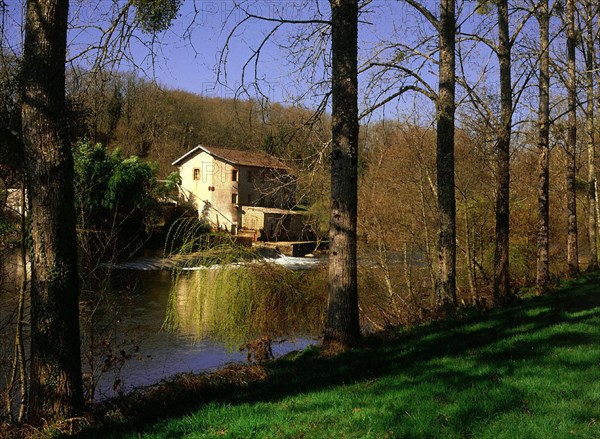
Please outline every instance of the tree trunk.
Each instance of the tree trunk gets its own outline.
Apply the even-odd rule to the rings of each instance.
[[[567,242],[567,262],[568,266],[567,271],[569,276],[574,276],[579,273],[578,254],[577,204],[576,195],[576,134],[577,129],[576,102],[575,49],[576,41],[575,18],[575,7],[574,0],[567,0],[567,46],[568,80],[567,88],[568,98],[567,145],[567,168],[566,172],[567,184],[567,211],[568,219]]]
[[[379,266],[382,270],[390,304],[392,308],[394,317],[397,318],[400,314],[400,308],[396,299],[396,293],[392,281],[391,273],[389,265],[389,256],[383,226],[377,218],[375,227],[377,228],[377,243]]]
[[[595,98],[594,79],[595,60],[596,56],[594,36],[594,14],[593,10],[594,6],[590,0],[585,3],[586,15],[586,93],[587,97],[586,114],[586,129],[587,145],[588,167],[588,189],[587,193],[588,203],[588,238],[590,250],[589,253],[590,260],[587,268],[588,271],[595,271],[599,270],[598,257],[597,235],[596,196],[595,148],[595,134],[594,111]]]
[[[469,283],[471,298],[476,301],[478,298],[478,294],[476,282],[475,264],[473,263],[474,259],[471,240],[471,232],[469,218],[469,208],[466,194],[463,196],[464,204],[465,237],[465,266]]]
[[[25,337],[23,331],[25,324],[25,303],[29,282],[27,266],[27,222],[26,183],[23,182],[21,194],[21,203],[22,209],[20,218],[21,242],[20,261],[22,268],[22,272],[21,287],[19,295],[19,302],[17,316],[16,339],[15,338],[17,363],[20,377],[20,400],[17,421],[21,423],[25,421],[28,405],[28,380],[25,347]]]
[[[24,147],[31,223],[31,341],[30,420],[47,421],[70,417],[83,407],[83,398],[80,356],[77,259],[72,157],[66,134],[65,67],[68,0],[29,0],[27,4],[26,27],[23,68],[22,115]]]
[[[329,294],[325,336],[325,343],[334,343],[346,347],[356,344],[360,337],[358,310],[356,243],[357,209],[358,122],[358,90],[357,67],[358,35],[358,0],[330,0],[332,16],[331,20],[332,32],[332,130],[331,185],[329,271]]]
[[[537,16],[540,27],[540,67],[539,90],[538,137],[538,219],[537,242],[537,260],[536,289],[538,294],[544,293],[548,287],[549,279],[549,157],[550,153],[549,146],[549,129],[550,125],[549,118],[550,111],[549,102],[550,77],[549,62],[549,19],[548,0],[543,0],[538,7]]]
[[[496,244],[494,258],[494,292],[495,300],[499,302],[505,302],[510,294],[509,259],[509,229],[510,207],[510,150],[512,115],[511,51],[511,44],[509,30],[508,0],[498,0],[498,22],[499,36],[498,55],[500,70],[500,121],[498,129],[496,160],[497,175],[496,186],[496,219],[495,234]]]
[[[426,210],[425,193],[423,178],[423,170],[421,164],[419,164],[420,172],[420,177],[419,184],[421,204],[421,216],[423,223],[423,228],[425,236],[425,248],[427,260],[427,265],[432,291],[435,291],[435,277],[433,265],[434,263],[434,252],[431,248],[430,241],[430,235]],[[435,306],[435,296],[433,294],[431,306]]]
[[[441,0],[441,6],[439,22],[439,87],[437,105],[437,154],[436,159],[439,220],[438,249],[438,261],[436,285],[436,300],[439,307],[448,304],[457,305],[456,290],[456,210],[454,176],[454,132],[455,96],[455,0]]]
[[[21,198],[20,203],[22,208],[20,216],[20,262],[22,269],[21,285],[19,293],[19,297],[16,317],[15,340],[15,346],[11,377],[6,387],[6,414],[8,419],[14,421],[15,408],[13,403],[14,387],[17,381],[19,382],[19,388],[18,392],[20,399],[19,404],[18,415],[16,419],[19,423],[24,421],[27,409],[28,389],[28,379],[27,372],[24,335],[26,296],[29,283],[27,265],[27,215],[26,192],[25,181],[21,188]]]

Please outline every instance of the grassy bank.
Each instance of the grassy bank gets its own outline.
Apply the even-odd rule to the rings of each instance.
[[[151,397],[146,396],[126,409],[113,410],[103,425],[85,432],[83,437],[190,437],[426,437],[529,438],[600,437],[600,276],[581,278],[546,297],[529,299],[515,306],[430,324],[387,337],[369,340],[367,347],[334,357],[322,357],[316,347],[267,365],[242,368],[203,378],[202,384],[184,380]]]

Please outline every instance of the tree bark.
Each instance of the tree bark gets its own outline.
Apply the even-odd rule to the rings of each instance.
[[[438,260],[436,284],[436,300],[439,307],[448,304],[456,306],[457,302],[456,291],[456,209],[454,175],[455,87],[455,36],[456,32],[455,5],[455,0],[441,0],[441,6],[439,22],[439,87],[437,103],[437,153],[436,160],[439,221],[438,244]]]
[[[510,150],[512,115],[511,50],[509,27],[508,0],[499,0],[497,4],[498,10],[498,20],[499,42],[497,50],[500,70],[500,117],[496,150],[496,169],[497,173],[496,186],[496,219],[495,234],[496,244],[494,258],[494,294],[496,302],[503,302],[507,300],[510,294],[509,259],[509,229],[510,207]]]
[[[436,276],[434,272],[434,252],[431,248],[430,241],[430,234],[426,209],[424,181],[422,164],[419,162],[420,175],[419,184],[419,188],[421,204],[421,212],[422,224],[425,236],[425,248],[427,260],[427,265],[432,291],[435,291],[436,282],[435,281]],[[432,295],[431,305],[434,306],[436,300],[434,295]]]
[[[538,219],[537,242],[537,258],[536,289],[538,294],[543,294],[547,289],[550,275],[549,268],[549,157],[550,153],[549,146],[549,130],[550,126],[549,117],[550,112],[549,101],[550,79],[549,60],[549,24],[550,18],[548,4],[548,0],[544,0],[538,5],[537,16],[540,28],[540,75],[538,87],[539,91],[538,136]]]
[[[577,132],[576,97],[575,55],[576,40],[575,17],[575,7],[574,0],[567,0],[567,47],[568,81],[567,87],[568,101],[567,142],[566,146],[567,154],[567,168],[566,172],[567,186],[567,212],[568,218],[567,241],[567,272],[569,276],[575,276],[579,273],[578,252],[577,204],[576,193],[576,138]]]
[[[18,415],[16,419],[19,423],[24,421],[27,409],[28,389],[28,381],[26,361],[24,333],[26,297],[29,283],[27,265],[27,215],[26,192],[25,182],[23,182],[20,201],[22,209],[20,215],[20,262],[22,269],[21,285],[19,293],[19,297],[16,317],[15,340],[15,346],[11,377],[5,389],[6,399],[6,415],[9,420],[14,421],[15,408],[13,403],[14,387],[17,381],[19,382],[19,395],[20,399],[19,404]]]
[[[330,0],[331,11],[332,47],[332,130],[331,181],[329,272],[329,293],[327,317],[325,331],[325,344],[334,343],[346,347],[356,344],[360,337],[358,309],[356,244],[357,210],[358,144],[358,90],[357,67],[358,37],[358,0]]]
[[[587,178],[588,188],[587,194],[588,202],[588,238],[590,250],[589,255],[590,260],[587,269],[589,271],[595,271],[599,270],[598,257],[597,232],[596,199],[595,138],[594,106],[595,102],[594,75],[596,60],[596,53],[594,37],[594,6],[590,0],[587,0],[585,5],[586,13],[586,37],[585,41],[586,47],[586,93],[587,97],[586,112],[586,126],[588,169],[588,174]]]
[[[23,69],[22,114],[24,149],[31,223],[31,369],[29,419],[35,421],[47,421],[71,417],[83,407],[83,398],[80,356],[77,259],[73,179],[73,161],[66,134],[65,67],[68,0],[28,0],[27,5]]]
[[[476,282],[476,271],[471,240],[471,232],[469,218],[469,210],[468,199],[465,193],[463,197],[464,205],[465,236],[465,266],[469,283],[471,299],[476,300],[478,299],[478,294]]]

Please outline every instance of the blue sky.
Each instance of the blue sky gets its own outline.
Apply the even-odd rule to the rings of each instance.
[[[244,19],[244,12],[235,9],[233,0],[206,0],[197,2],[196,9],[193,1],[188,0],[183,4],[178,18],[170,29],[160,36],[160,43],[155,68],[151,70],[146,48],[138,44],[135,52],[137,62],[144,61],[148,72],[153,71],[157,81],[171,87],[209,96],[226,97],[233,97],[236,89],[242,84],[242,67],[252,54],[252,50],[258,47],[265,36],[273,27],[272,23],[249,22],[238,29],[229,41],[229,54],[226,65],[219,66],[219,59],[228,37],[235,24]],[[259,67],[259,73],[266,92],[272,100],[287,101],[291,92],[290,87],[297,86],[291,80],[287,54],[278,48],[276,43],[285,43],[285,38],[298,27],[290,24],[273,35],[272,40],[263,47]],[[262,0],[250,3],[248,10],[252,13],[269,18],[282,16],[293,19],[311,16],[314,12],[301,9],[298,5],[303,1]],[[245,79],[246,83],[253,81],[253,67],[249,65]],[[216,79],[220,73],[220,84]]]
[[[245,12],[235,8],[234,0],[185,0],[178,17],[170,28],[152,41],[149,36],[136,32],[129,37],[130,48],[120,52],[125,54],[119,70],[130,70],[134,64],[141,68],[140,72],[169,88],[176,88],[211,97],[232,98],[242,83],[243,65],[276,24],[252,19],[237,29],[230,41],[226,67],[221,65],[220,82],[217,81],[220,55],[234,26],[246,17]],[[328,37],[320,35],[319,30],[327,32],[327,27],[312,27],[313,34],[304,40],[297,37],[308,28],[301,25],[286,25],[277,31],[264,46],[256,73],[264,95],[271,101],[289,104],[295,101],[309,107],[315,106],[327,88]],[[363,62],[384,46],[388,46],[384,56],[390,57],[390,46],[400,41],[409,45],[433,33],[429,24],[404,2],[392,0],[374,0],[362,15],[359,31],[359,62]],[[69,55],[78,65],[89,66],[98,56],[98,51],[88,49],[98,42],[124,4],[125,0],[71,0],[70,12]],[[316,17],[326,21],[329,17],[329,0],[244,0],[248,12],[267,18],[284,18],[298,20]],[[393,117],[398,114],[419,113],[429,119],[433,108],[431,103],[410,93],[386,106],[379,114]],[[20,6],[25,0],[9,0],[8,17],[11,23],[11,45],[18,48],[19,42]],[[429,61],[420,72],[433,89],[437,88],[436,67]],[[370,78],[368,73],[361,77],[361,91],[364,98],[368,91],[376,95],[378,91],[367,87]],[[390,84],[392,91],[396,85],[393,73],[376,81],[378,88]],[[308,55],[316,57],[315,68],[300,69]],[[245,84],[254,82],[254,67],[251,63],[246,70]],[[425,46],[416,46],[418,50],[427,51],[437,44],[434,38]],[[281,47],[295,43],[298,50],[295,54]],[[365,108],[372,99],[363,98],[360,107]],[[116,37],[123,28],[116,28],[112,41],[119,42]],[[427,5],[434,9],[437,2],[427,1]],[[251,88],[249,96],[255,97],[256,89]],[[323,87],[313,87],[323,80]],[[134,18],[132,11],[128,23]]]
[[[277,23],[255,20],[250,20],[236,30],[229,42],[227,64],[219,66],[220,55],[234,26],[246,17],[245,12],[235,8],[234,0],[186,0],[170,29],[159,35],[152,46],[152,50],[148,50],[149,37],[138,32],[131,40],[129,60],[122,63],[120,70],[130,70],[133,64],[142,68],[144,74],[169,88],[176,88],[207,96],[229,98],[234,97],[243,81],[247,85],[253,82],[256,74],[260,80],[261,92],[272,101],[287,103],[298,102],[308,107],[316,105],[327,86],[328,36],[320,36],[318,26],[310,28],[314,33],[304,41],[294,38],[306,32],[307,26],[291,24],[281,27],[262,48],[260,61],[256,73],[252,63],[248,65],[243,80],[242,75],[244,64]],[[412,9],[401,2],[390,0],[375,0],[370,8],[361,16],[359,57],[364,60],[379,42],[413,38],[417,27],[423,25]],[[85,65],[86,61],[78,55],[100,39],[103,29],[107,29],[108,17],[114,17],[118,10],[112,1],[104,0],[96,3],[83,0],[72,0],[71,8],[70,55]],[[244,3],[248,12],[262,17],[298,20],[317,17],[322,20],[329,19],[329,5],[327,0],[252,0]],[[310,64],[301,57],[316,57],[315,68],[298,68]],[[295,41],[298,52],[293,54],[282,46],[288,46]],[[435,76],[427,72],[427,77],[435,88]],[[88,52],[90,62],[97,56],[97,52]],[[324,87],[312,88],[322,80]],[[256,89],[251,87],[249,95],[255,94]],[[406,102],[399,100],[400,105],[404,107]],[[326,27],[321,26],[321,30],[328,31]],[[89,26],[96,23],[101,26]]]

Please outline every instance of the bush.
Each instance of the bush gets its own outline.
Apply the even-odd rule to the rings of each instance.
[[[129,256],[132,251],[127,251],[132,245],[136,248],[139,241],[143,239],[158,215],[158,204],[156,200],[157,187],[155,177],[157,168],[154,164],[142,162],[136,156],[124,159],[118,149],[109,155],[103,145],[82,141],[77,144],[74,151],[74,163],[75,177],[74,181],[76,208],[78,215],[78,227],[87,252],[95,256],[102,253],[104,258],[113,258],[121,256]],[[124,254],[120,255],[112,252],[100,252],[108,246]]]

